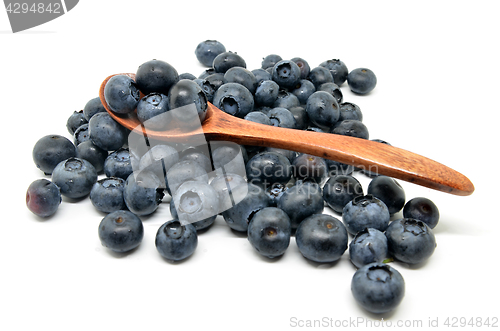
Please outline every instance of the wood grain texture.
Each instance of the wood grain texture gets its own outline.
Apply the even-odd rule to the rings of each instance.
[[[152,138],[175,142],[186,142],[203,135],[205,139],[209,141],[213,140],[230,141],[244,145],[267,146],[291,150],[314,155],[344,163],[353,165],[358,168],[375,171],[381,174],[444,192],[464,196],[472,194],[474,190],[472,182],[464,175],[442,164],[425,157],[400,148],[368,140],[340,135],[282,128],[259,124],[232,116],[220,110],[213,105],[209,103],[206,118],[201,127],[190,132],[183,132],[179,130],[161,131],[146,130],[141,124],[134,113],[123,116],[113,113],[109,108],[104,97],[104,86],[111,76],[105,79],[100,88],[99,95],[104,106],[113,118],[122,125],[129,129]],[[126,74],[132,78],[136,78],[134,74]]]

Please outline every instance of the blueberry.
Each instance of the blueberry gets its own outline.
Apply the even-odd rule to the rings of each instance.
[[[126,180],[133,170],[130,153],[128,149],[124,149],[122,148],[108,155],[104,163],[104,172],[107,177],[118,177]]]
[[[88,101],[85,105],[83,109],[83,113],[86,120],[89,121],[91,117],[97,113],[103,112],[107,112],[103,105],[99,96]]]
[[[166,117],[161,115],[165,113],[169,110],[169,101],[167,96],[163,94],[153,92],[142,98],[139,102],[137,106],[137,117],[140,122],[149,130],[161,130],[167,128],[167,123],[165,123]]]
[[[126,208],[126,206],[123,197],[124,184],[125,182],[122,178],[114,177],[108,177],[97,181],[93,186],[90,192],[90,199],[94,207],[101,212],[106,213],[110,213],[118,210],[122,210]]]
[[[259,187],[248,183],[247,189],[247,193],[243,199],[230,208],[222,212],[222,215],[227,225],[233,230],[243,232],[247,232],[249,222],[250,222],[256,213],[262,209],[270,206],[270,199],[265,193],[265,191]]]
[[[210,144],[212,149],[211,156],[212,156],[213,166],[217,173],[218,174],[222,173],[222,168],[227,173],[231,173],[236,174],[242,176],[246,176],[245,169],[245,164],[248,160],[246,149],[242,146],[232,143],[225,142],[221,143],[211,142]]]
[[[254,111],[249,113],[243,118],[246,120],[248,120],[257,123],[267,125],[272,125],[271,121],[267,115],[262,112],[258,111]]]
[[[80,126],[84,124],[89,123],[88,122],[83,113],[83,109],[79,111],[74,111],[72,115],[68,118],[66,125],[68,132],[72,135],[73,135],[76,129]]]
[[[156,60],[152,60],[144,63],[139,66],[136,73],[136,78],[135,78],[137,86],[142,93],[146,95],[153,93],[159,93],[167,95],[170,89],[179,79],[178,73],[174,67],[164,61]]]
[[[210,158],[203,153],[198,151],[192,151],[192,152],[184,154],[179,160],[180,161],[193,161],[200,165],[208,174],[212,171],[212,164]]]
[[[263,60],[261,64],[261,68],[264,69],[271,68],[278,62],[282,60],[282,57],[276,54],[269,54],[271,55],[267,55]]]
[[[325,214],[315,214],[304,219],[297,228],[295,235],[296,242],[300,252],[306,258],[314,262],[325,263],[337,261],[347,249],[348,245],[348,234],[343,224],[335,217]]]
[[[277,207],[286,212],[290,219],[292,230],[295,230],[304,219],[314,214],[320,214],[324,211],[324,206],[321,187],[314,183],[305,182],[307,183],[298,183],[283,192],[277,203]]]
[[[328,173],[326,163],[324,159],[318,156],[302,153],[300,153],[293,161],[292,165],[294,177],[298,179],[311,179],[316,183],[321,184],[326,177]]]
[[[115,151],[122,147],[127,141],[127,130],[117,122],[107,113],[97,113],[89,120],[89,133],[90,139],[94,144],[102,149],[109,151]]]
[[[170,145],[162,144],[152,146],[149,151],[144,154],[141,158],[139,162],[139,169],[153,172],[158,178],[165,178],[166,174],[171,167],[179,161],[179,155],[176,149]]]
[[[295,57],[290,60],[294,62],[295,62],[299,68],[301,73],[300,76],[301,79],[306,79],[308,76],[310,72],[310,67],[307,61],[299,57]]]
[[[341,90],[339,86],[336,84],[332,82],[328,82],[319,86],[318,90],[320,91],[324,91],[329,93],[332,94],[339,104],[340,105],[343,101],[343,95]]]
[[[353,103],[347,102],[343,102],[345,103],[340,103],[340,113],[339,122],[345,120],[355,120],[362,121],[363,119],[362,113],[359,106]]]
[[[208,104],[207,98],[201,87],[196,82],[187,79],[183,79],[174,84],[168,93],[170,111],[173,111],[173,116],[184,124],[197,125],[201,122],[201,123],[205,120]],[[194,106],[196,108],[189,108]]]
[[[358,180],[354,177],[349,175],[339,175],[332,177],[330,177],[323,187],[323,198],[330,208],[336,212],[342,214],[344,207],[352,200],[356,197],[363,195],[363,190],[361,185]]]
[[[172,197],[179,220],[184,224],[187,223],[193,223],[215,216],[219,213],[219,204],[218,195],[214,188],[207,183],[205,183],[198,181],[185,181],[175,192]]]
[[[216,214],[205,219],[198,221],[192,223],[197,231],[208,229],[214,223],[217,216]],[[175,206],[174,200],[172,199],[169,204],[170,210],[171,215],[173,219],[178,219],[178,215]]]
[[[140,92],[136,84],[133,79],[125,75],[115,75],[108,80],[104,89],[104,97],[110,109],[114,112],[121,114],[130,113],[134,111],[140,99]]]
[[[348,76],[348,69],[346,65],[341,61],[338,59],[332,59],[321,63],[320,66],[327,68],[330,72],[333,78],[333,82],[339,86],[341,86],[346,80]]]
[[[206,97],[208,102],[213,102],[213,97],[217,88],[208,81],[209,80],[203,79],[195,79],[194,82],[196,82],[200,87],[205,94]]]
[[[273,107],[277,107],[286,108],[288,109],[293,107],[300,106],[300,102],[297,96],[285,90],[281,89],[278,94],[278,96],[274,104],[273,103]]]
[[[211,85],[214,89],[214,94],[217,89],[224,84],[227,83],[224,77],[224,74],[222,73],[214,73],[210,75],[209,75],[204,78],[205,81]],[[212,99],[213,101],[213,97],[212,95]]]
[[[59,135],[48,135],[39,139],[34,146],[32,153],[33,160],[36,166],[47,175],[50,175],[58,163],[71,157],[75,157],[77,153],[75,145],[71,141],[64,137]]]
[[[388,257],[388,248],[387,239],[384,233],[378,230],[371,228],[366,228],[357,233],[349,245],[349,256],[351,261],[358,269],[365,265],[376,262],[381,263]]]
[[[425,223],[432,229],[436,226],[439,220],[439,211],[436,205],[430,199],[422,197],[418,197],[410,200],[406,203],[403,209],[403,218],[411,218],[419,220]]]
[[[246,62],[242,57],[235,53],[229,51],[218,54],[215,58],[213,62],[213,67],[216,73],[224,73],[228,70],[233,67],[241,67],[246,68]]]
[[[325,83],[333,83],[333,78],[329,70],[326,68],[319,66],[314,68],[310,71],[310,72],[307,78],[309,80],[313,83],[316,89],[319,89],[320,86]]]
[[[380,263],[371,263],[357,270],[352,279],[351,284],[351,291],[355,299],[360,306],[372,313],[386,313],[396,308],[401,302],[405,293],[405,283],[403,278],[397,270],[386,264]]]
[[[250,159],[246,165],[246,171],[249,184],[250,183],[266,187],[276,183],[286,184],[290,179],[292,174],[290,161],[284,156],[280,154],[269,152],[261,152]]]
[[[347,79],[348,85],[352,92],[359,94],[366,94],[370,92],[375,88],[377,81],[375,74],[370,69],[364,68],[358,68],[353,70],[348,74]]]
[[[101,173],[104,168],[104,162],[108,156],[108,152],[100,148],[94,144],[89,140],[79,144],[77,147],[77,157],[89,161],[94,167],[97,173]]]
[[[83,124],[76,129],[73,135],[74,144],[77,146],[82,143],[90,140],[89,129],[89,124],[87,123]]]
[[[213,104],[218,108],[229,114],[242,118],[252,111],[254,107],[254,98],[251,92],[247,88],[240,84],[236,83],[226,83],[219,87],[219,88],[214,95]]]
[[[230,173],[220,174],[213,179],[210,184],[214,189],[216,191],[219,203],[219,207],[220,213],[231,208],[245,198],[248,192],[248,185],[244,177],[239,175]]]
[[[158,229],[155,240],[155,246],[162,257],[169,261],[180,261],[185,259],[192,255],[196,249],[198,242],[197,233],[193,224],[183,224],[178,220],[174,219],[165,223]]]
[[[128,211],[123,210],[119,210],[108,214],[101,221],[98,228],[98,234],[102,245],[115,252],[121,253],[129,251],[139,246],[142,241],[144,234],[144,230],[142,222],[136,215]]]
[[[133,213],[140,216],[149,215],[156,211],[163,198],[164,194],[162,188],[164,185],[160,179],[156,175],[151,172],[146,171],[142,171],[138,173],[135,172],[129,175],[125,183],[123,194],[124,201],[128,209]]]
[[[290,162],[294,162],[293,161],[296,157],[296,152],[294,151],[288,150],[272,147],[265,147],[265,151],[270,152],[281,154],[287,158],[288,158]]]
[[[204,79],[211,75],[216,73],[216,72],[214,68],[209,68],[207,69],[201,73],[198,77],[200,79]]]
[[[271,107],[276,101],[278,97],[279,91],[279,85],[275,82],[271,80],[264,80],[259,83],[256,89],[254,97],[255,104],[261,106],[266,106]]]
[[[179,187],[185,182],[189,180],[193,180],[198,181],[202,183],[208,183],[209,179],[208,175],[204,168],[194,161],[190,160],[182,161],[176,163],[166,172],[166,176],[168,188],[171,195],[174,195]]]
[[[254,75],[256,77],[257,83],[258,84],[263,81],[268,80],[272,80],[272,77],[270,73],[263,69],[259,68],[260,69],[255,69],[251,71]]]
[[[430,227],[422,221],[409,218],[402,219],[393,221],[387,228],[385,234],[387,238],[389,254],[399,261],[410,264],[415,264],[423,262],[429,258],[434,252],[436,245],[435,237]]]
[[[306,110],[304,106],[296,106],[298,107],[293,107],[288,110],[291,112],[295,119],[296,123],[296,129],[304,130],[309,126],[310,122]]]
[[[344,120],[337,123],[334,127],[331,133],[336,134],[354,137],[364,139],[369,139],[369,133],[367,128],[361,121],[355,120]]]
[[[404,206],[406,197],[404,190],[400,184],[394,179],[390,177],[384,176],[377,176],[370,181],[367,191],[369,195],[370,194],[384,202],[388,208],[391,215],[396,213],[400,211]]]
[[[308,99],[306,105],[306,111],[312,124],[313,124],[322,128],[329,128],[333,126],[338,120],[340,115],[339,106],[337,101],[332,95],[327,92],[323,91],[315,91]]]
[[[212,67],[214,59],[220,54],[226,52],[225,46],[220,42],[216,40],[206,40],[199,43],[195,49],[195,53],[196,57],[200,63],[207,67]]]
[[[179,80],[184,79],[195,80],[197,77],[190,73],[181,73],[183,74],[179,74]]]
[[[31,183],[28,188],[26,194],[26,204],[29,210],[36,215],[40,217],[48,217],[54,214],[57,210],[62,200],[60,190],[55,184],[50,181],[46,179],[38,179]]]
[[[249,223],[247,232],[249,241],[254,248],[262,255],[268,258],[275,258],[284,254],[290,243],[291,231],[290,219],[284,211],[275,207],[267,207],[257,212]]]
[[[349,233],[353,235],[366,228],[373,228],[384,232],[388,226],[390,220],[390,216],[388,208],[382,201],[371,195],[368,194],[364,196],[356,196],[350,202],[346,204],[342,212],[343,221]]]
[[[250,71],[245,68],[239,67],[232,67],[226,71],[224,75],[224,79],[229,83],[238,83],[244,86],[253,94],[255,93],[257,86],[257,80],[254,74]]]
[[[281,60],[274,65],[272,69],[272,78],[280,87],[285,88],[293,88],[300,81],[301,73],[300,69],[295,62],[288,60]]]
[[[316,88],[312,82],[308,80],[304,79],[303,79],[299,81],[299,82],[294,88],[291,92],[291,93],[297,97],[301,105],[302,104],[306,104],[307,100],[309,96],[316,92]]]
[[[271,109],[265,113],[269,118],[272,126],[295,129],[297,125],[294,117],[292,113],[288,109],[280,107],[276,107]]]
[[[93,165],[86,160],[72,157],[60,162],[54,169],[52,176],[52,182],[58,186],[62,195],[71,198],[75,199],[83,197],[89,194],[94,184],[97,180],[97,173]]]

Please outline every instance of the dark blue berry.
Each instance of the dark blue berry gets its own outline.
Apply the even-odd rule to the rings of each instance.
[[[97,181],[93,186],[90,192],[90,199],[94,207],[98,210],[104,213],[110,213],[118,210],[122,210],[126,208],[123,196],[124,186],[125,181],[121,178],[115,177],[108,177]]]
[[[196,249],[198,242],[197,233],[193,224],[183,224],[178,220],[174,219],[165,223],[158,229],[155,240],[155,246],[162,257],[169,261],[180,261],[185,259],[192,255]]]
[[[348,74],[347,79],[348,85],[352,92],[359,94],[366,94],[372,91],[375,87],[377,83],[377,79],[374,73],[370,69],[364,68],[358,68],[353,70]]]
[[[390,219],[389,211],[384,202],[369,194],[364,196],[360,195],[355,197],[349,202],[345,206],[342,212],[343,221],[349,233],[353,235],[366,228],[373,228],[384,232],[388,226]]]
[[[77,153],[75,145],[71,141],[64,137],[59,135],[48,135],[39,139],[34,146],[32,153],[33,160],[36,166],[47,175],[50,175],[57,164],[71,157],[75,157]]]
[[[336,134],[354,137],[364,139],[369,139],[369,134],[368,129],[361,121],[355,120],[343,120],[343,121],[336,123],[330,133]]]
[[[301,79],[306,79],[308,76],[310,71],[310,67],[307,61],[299,57],[295,57],[290,60],[294,62],[295,62],[299,68],[301,73],[300,76]]]
[[[267,207],[257,212],[249,223],[247,232],[249,241],[254,248],[262,255],[268,258],[275,258],[284,254],[290,243],[291,231],[290,219],[284,211],[275,207]]]
[[[266,106],[270,107],[274,105],[278,97],[279,91],[279,85],[275,82],[271,80],[264,80],[259,83],[256,89],[254,97],[255,104],[261,106]]]
[[[92,99],[87,102],[83,109],[83,113],[86,120],[89,121],[91,117],[97,113],[104,112],[106,112],[106,110],[102,104],[101,99],[98,97]]]
[[[133,213],[140,216],[149,215],[156,211],[164,196],[163,189],[164,184],[158,177],[151,172],[146,171],[142,171],[138,173],[132,173],[125,182],[125,185],[123,193],[124,201],[128,209]]]
[[[88,122],[83,113],[83,109],[79,111],[74,111],[72,115],[68,118],[66,125],[68,132],[72,135],[73,135],[76,129],[80,126],[84,124],[89,123]]]
[[[295,230],[304,219],[314,214],[320,214],[324,211],[324,206],[321,187],[317,184],[308,182],[302,183],[299,182],[283,192],[276,206],[286,212],[290,219],[292,230]]]
[[[57,210],[62,200],[59,188],[53,183],[46,179],[38,179],[31,183],[27,190],[26,195],[26,204],[29,210],[36,215],[42,217],[48,217],[54,214]]]
[[[169,103],[169,108],[172,113],[173,117],[180,121],[185,125],[199,126],[200,122],[202,123],[205,119],[208,105],[208,101],[204,92],[198,84],[194,81],[186,79],[183,79],[174,84],[168,93]]]
[[[333,177],[330,177],[323,187],[323,198],[330,208],[331,208],[336,212],[342,214],[344,207],[352,200],[356,197],[363,195],[363,191],[362,187],[360,183],[355,177],[348,175],[338,175]]]
[[[177,214],[178,219],[184,224],[187,223],[193,223],[210,218],[217,215],[219,212],[219,202],[218,195],[214,188],[207,183],[205,183],[198,181],[185,181],[176,191],[172,196]]]
[[[115,151],[122,147],[127,141],[128,131],[111,117],[108,113],[97,113],[89,120],[89,132],[90,140],[97,146],[106,151]]]
[[[228,70],[233,67],[241,67],[246,68],[246,63],[244,59],[239,55],[230,51],[229,51],[218,54],[215,58],[213,62],[213,67],[216,73],[224,73]]]
[[[89,124],[87,124],[89,123],[83,124],[76,129],[73,135],[73,140],[75,145],[77,146],[82,143],[90,140],[89,129]]]
[[[340,86],[346,81],[348,74],[348,69],[346,65],[341,61],[337,59],[332,59],[321,63],[320,66],[327,68],[330,72],[333,78],[333,82],[339,86]]]
[[[282,57],[276,54],[269,54],[271,55],[267,55],[263,60],[261,64],[261,68],[264,69],[271,68],[278,62],[282,60]]]
[[[59,163],[54,169],[52,173],[52,182],[58,186],[62,195],[71,198],[76,199],[81,198],[89,194],[94,184],[97,180],[97,173],[93,165],[86,160],[72,157]]]
[[[207,40],[200,42],[197,46],[195,50],[195,55],[200,63],[207,67],[212,67],[214,59],[220,54],[227,51],[226,50],[225,46],[220,42],[216,40]]]
[[[236,83],[226,83],[221,86],[214,94],[213,104],[218,108],[229,114],[233,115],[237,117],[244,118],[249,112],[253,111],[254,105],[254,98],[251,92],[247,88],[240,84]]]
[[[128,211],[123,210],[119,210],[108,214],[101,221],[98,228],[98,234],[102,245],[115,252],[121,253],[129,251],[139,246],[142,241],[144,234],[144,230],[142,222],[136,215]]]
[[[333,78],[329,70],[323,67],[319,66],[314,68],[310,71],[310,72],[307,78],[309,80],[313,83],[316,89],[319,90],[320,86],[325,83],[333,83]]]
[[[400,211],[404,206],[406,197],[405,196],[405,192],[401,185],[394,179],[390,177],[384,176],[377,176],[371,180],[367,189],[368,194],[370,194],[384,202],[388,209],[391,215],[396,213]]]
[[[418,197],[410,200],[406,203],[403,209],[403,218],[411,218],[419,220],[425,223],[432,229],[436,226],[439,220],[439,211],[437,207],[434,202],[427,198],[422,197]]]
[[[225,71],[224,78],[227,83],[236,83],[240,84],[244,86],[253,94],[255,93],[257,86],[257,80],[254,74],[250,71],[245,68],[241,67],[233,67]]]
[[[376,262],[381,263],[388,257],[388,250],[387,239],[384,233],[378,230],[371,228],[366,228],[357,233],[349,245],[349,256],[351,261],[358,269],[365,265]]]
[[[169,64],[163,61],[154,59],[155,60],[148,61],[140,65],[137,70],[135,79],[137,86],[142,93],[146,95],[153,93],[159,93],[167,95],[171,87],[179,80],[179,76],[175,68]]]
[[[135,110],[140,98],[140,91],[133,79],[125,75],[116,75],[109,79],[104,89],[104,94],[106,102],[112,111],[121,114],[131,113]]]
[[[139,102],[137,106],[137,117],[142,124],[149,130],[161,130],[166,128],[168,123],[165,123],[167,116],[159,116],[165,113],[169,110],[169,101],[167,96],[163,94],[154,92],[142,98]]]
[[[292,174],[290,161],[284,156],[280,154],[269,152],[261,152],[251,158],[246,165],[246,171],[249,184],[250,183],[266,187],[276,183],[286,184],[290,179]]]
[[[120,149],[110,154],[109,154],[104,163],[104,172],[107,177],[118,177],[126,180],[133,171],[131,157],[130,153],[128,149]]]
[[[339,108],[340,109],[339,105],[337,101],[332,95],[327,92],[323,91],[317,91],[312,94],[308,99],[306,105],[306,111],[312,124],[313,124],[321,128],[330,128],[338,121],[340,114]]]
[[[300,69],[295,62],[288,60],[281,60],[275,64],[272,68],[272,78],[280,87],[285,88],[291,88],[295,87],[301,78],[301,73]]]

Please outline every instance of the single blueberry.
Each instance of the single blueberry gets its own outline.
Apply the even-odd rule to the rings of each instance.
[[[246,63],[244,59],[239,55],[230,51],[225,52],[221,53],[214,58],[213,65],[215,72],[220,73],[224,73],[228,70],[233,67],[241,67],[246,68]]]
[[[164,196],[163,189],[164,184],[162,182],[156,175],[151,172],[146,171],[142,171],[138,173],[135,172],[129,175],[125,183],[123,194],[124,201],[128,209],[133,213],[140,216],[149,215],[156,211]]]
[[[193,224],[183,224],[178,220],[174,219],[165,223],[158,229],[155,240],[155,246],[162,257],[169,261],[175,261],[173,262],[184,260],[193,254],[198,244],[197,232]]]
[[[144,230],[142,222],[138,217],[129,211],[119,210],[108,214],[101,221],[98,228],[98,234],[102,245],[115,252],[121,253],[129,251],[139,246],[142,241],[144,234]]]
[[[258,111],[254,111],[249,113],[243,118],[246,120],[261,124],[268,125],[272,125],[271,121],[267,115],[262,112]]]
[[[384,233],[378,230],[371,228],[366,228],[357,233],[349,245],[349,256],[351,261],[358,269],[365,265],[376,262],[381,263],[388,257],[388,248],[387,239]]]
[[[158,144],[151,147],[149,151],[144,154],[141,158],[139,162],[139,169],[153,172],[158,178],[165,178],[166,174],[170,169],[173,165],[179,162],[179,155],[176,149],[170,145],[164,144]]]
[[[149,130],[161,130],[167,127],[168,123],[166,123],[167,117],[165,116],[159,116],[166,113],[169,109],[169,101],[168,96],[160,93],[153,92],[142,98],[139,102],[137,106],[137,117],[140,122]]]
[[[218,214],[220,209],[218,195],[215,189],[207,183],[205,183],[198,181],[185,181],[176,191],[172,196],[177,214],[178,219],[184,224],[187,223],[195,223],[212,217]]]
[[[208,102],[213,102],[213,97],[217,88],[216,86],[215,86],[209,81],[205,79],[194,79],[193,81],[197,83],[205,94],[206,97]]]
[[[333,126],[338,120],[340,116],[339,105],[336,99],[332,95],[327,92],[323,91],[315,91],[308,99],[306,105],[306,111],[312,124],[313,124],[322,128],[329,128]]]
[[[367,192],[385,203],[391,215],[396,213],[400,211],[404,206],[406,197],[405,196],[405,192],[402,186],[394,179],[390,177],[384,176],[377,176],[371,180],[367,188]]]
[[[310,122],[306,110],[304,106],[296,106],[298,107],[293,107],[288,110],[291,112],[295,119],[296,123],[296,129],[303,130],[304,130],[309,126]]]
[[[351,284],[351,291],[358,304],[369,312],[378,314],[382,313],[386,313],[396,308],[401,303],[405,293],[405,283],[403,278],[397,270],[386,264],[380,263],[371,263],[357,270],[352,279]]]
[[[256,105],[262,106],[266,106],[271,107],[276,101],[278,97],[279,91],[279,85],[275,82],[271,80],[262,80],[258,85],[255,92],[254,99]]]
[[[103,112],[107,112],[101,101],[100,97],[95,97],[87,102],[84,107],[83,109],[83,113],[86,120],[89,121],[91,117],[97,113]]]
[[[312,82],[308,80],[304,79],[303,79],[299,81],[299,82],[294,88],[291,92],[291,93],[297,97],[301,105],[302,104],[306,104],[309,97],[311,95],[315,92],[316,92],[316,88]]]
[[[82,143],[90,140],[89,129],[89,124],[87,124],[89,123],[83,124],[76,129],[73,135],[73,140],[75,145],[77,146]]]
[[[421,221],[409,218],[392,221],[385,232],[387,238],[389,254],[399,261],[410,264],[415,264],[424,262],[432,255],[436,247],[436,242],[435,237],[431,229],[428,225]]]
[[[200,42],[197,46],[195,50],[195,55],[200,63],[207,67],[212,67],[214,59],[220,54],[226,52],[225,46],[220,42],[216,40],[207,40]]]
[[[260,69],[255,69],[251,71],[254,75],[256,77],[257,83],[258,84],[262,81],[268,80],[272,80],[272,78],[271,74],[267,71],[263,69],[259,68]]]
[[[295,62],[299,68],[301,73],[300,76],[301,79],[306,79],[308,76],[310,72],[310,67],[307,61],[299,57],[295,57],[290,60],[294,62]]]
[[[177,190],[184,182],[189,181],[198,181],[205,184],[209,182],[209,178],[207,173],[201,165],[195,161],[191,160],[187,160],[178,162],[171,166],[166,173],[166,180],[168,187],[169,193],[173,196]]]
[[[66,125],[68,132],[72,135],[73,135],[76,129],[80,126],[84,124],[89,123],[88,122],[83,113],[83,109],[79,111],[74,111],[70,117],[68,119]]]
[[[327,166],[325,160],[321,157],[309,154],[301,153],[296,157],[294,159],[292,165],[294,177],[297,179],[309,179],[318,184],[322,184],[328,173]]]
[[[348,246],[348,234],[343,224],[335,217],[325,214],[315,214],[303,220],[299,225],[296,231],[295,236],[296,242],[300,252],[306,258],[312,261],[322,263],[327,263],[336,261],[341,258]]]
[[[97,146],[107,151],[115,151],[122,147],[127,141],[127,130],[117,122],[107,113],[97,113],[89,120],[89,132],[90,140]]]
[[[342,214],[344,207],[352,200],[356,197],[363,195],[363,191],[362,187],[360,183],[355,177],[348,175],[339,175],[332,177],[330,177],[323,187],[323,198],[330,208],[336,212]]]
[[[32,153],[33,160],[37,168],[38,168],[47,175],[50,175],[58,163],[71,157],[75,157],[77,154],[75,145],[65,137],[58,135],[48,135],[39,139],[34,146]]]
[[[285,88],[291,88],[295,87],[301,78],[301,73],[300,69],[295,62],[288,60],[281,60],[274,65],[272,69],[272,78],[280,87]]]
[[[261,67],[263,69],[271,68],[278,62],[282,60],[282,57],[276,54],[269,54],[262,60]]]
[[[319,90],[319,88],[322,84],[327,83],[333,83],[333,78],[330,72],[327,68],[319,66],[312,69],[311,70],[307,78],[309,80],[313,83],[316,89]]]
[[[247,182],[245,178],[237,174],[227,173],[223,174],[219,174],[218,176],[214,177],[210,184],[214,189],[216,191],[219,203],[219,209],[221,213],[231,208],[237,204],[247,196],[248,190],[248,186]]]
[[[142,93],[146,95],[153,93],[159,93],[167,95],[170,89],[179,79],[178,73],[174,67],[163,61],[153,59],[155,60],[148,61],[140,65],[137,70],[135,79],[137,86]]]
[[[320,214],[324,211],[324,206],[321,187],[314,183],[307,182],[303,183],[297,183],[293,186],[283,192],[277,203],[277,207],[286,212],[290,219],[292,230],[296,230],[301,222],[308,217],[314,214]]]
[[[359,106],[353,103],[349,102],[343,102],[345,103],[340,103],[340,113],[339,122],[345,120],[355,120],[362,121],[363,119],[362,113]]]
[[[297,125],[295,119],[293,115],[287,108],[279,107],[275,107],[264,113],[268,116],[268,117],[272,126],[295,129]]]
[[[52,182],[58,186],[62,195],[71,198],[76,199],[81,198],[89,194],[94,184],[97,180],[97,173],[93,165],[86,160],[72,157],[60,162],[54,169],[52,173]]]
[[[208,229],[211,225],[213,225],[217,216],[218,215],[214,215],[212,216],[202,220],[198,221],[192,223],[197,231]],[[178,219],[178,215],[175,206],[174,200],[172,199],[169,204],[170,212],[173,219]]]
[[[126,208],[123,196],[124,186],[125,181],[121,178],[115,177],[108,177],[97,181],[93,186],[90,192],[90,198],[91,202],[95,208],[101,212],[106,213],[110,213],[118,210],[122,210]]]
[[[89,161],[94,167],[98,174],[103,171],[105,161],[108,156],[108,151],[104,150],[100,148],[94,144],[89,140],[81,143],[77,146],[77,157]]]
[[[276,183],[286,184],[290,179],[292,175],[292,171],[290,161],[284,156],[280,154],[269,152],[261,152],[250,159],[246,165],[246,171],[248,182],[254,184],[266,187]]]
[[[325,91],[331,94],[332,94],[339,104],[340,105],[343,101],[343,95],[341,90],[339,86],[336,84],[332,82],[328,82],[323,84],[317,89],[320,91]]]
[[[242,118],[252,111],[254,107],[254,98],[251,92],[247,88],[240,84],[236,83],[225,83],[215,92],[213,102],[214,106],[220,109],[229,114]]]
[[[26,194],[26,204],[29,210],[36,215],[40,217],[48,217],[54,214],[57,210],[62,200],[60,190],[55,184],[50,181],[46,179],[38,179],[31,183],[28,188]]]
[[[179,74],[179,80],[184,79],[195,80],[197,77],[190,73],[181,73],[183,74]]]
[[[439,211],[437,207],[434,202],[427,198],[422,197],[418,197],[410,200],[406,203],[403,209],[403,218],[411,218],[419,220],[425,223],[432,229],[436,226],[439,220]]]
[[[383,201],[369,194],[368,194],[364,196],[361,195],[354,197],[351,201],[346,204],[342,212],[342,219],[349,233],[353,235],[366,228],[373,228],[384,232],[387,228],[390,220],[389,210]]]
[[[348,74],[347,79],[348,85],[352,92],[359,94],[366,94],[372,91],[375,87],[377,83],[377,79],[374,73],[370,69],[364,68],[358,68],[353,70]]]
[[[336,134],[354,137],[364,139],[369,139],[369,134],[368,129],[361,121],[357,120],[345,120],[338,122],[332,127],[331,133]]]
[[[205,120],[208,105],[208,101],[204,92],[196,82],[187,79],[183,79],[174,84],[168,93],[170,111],[173,111],[173,116],[185,125],[194,126],[198,126]],[[196,112],[192,109],[185,108],[187,107],[192,107],[194,104]]]
[[[115,75],[108,80],[104,89],[104,97],[110,109],[114,112],[121,114],[131,113],[135,110],[140,98],[140,92],[136,84],[133,79],[125,75]]]
[[[233,67],[225,71],[224,78],[227,83],[236,83],[240,84],[244,86],[253,94],[255,93],[257,86],[257,80],[254,74],[250,71],[245,68],[241,67]]]
[[[341,86],[346,80],[348,76],[348,69],[344,62],[343,62],[338,59],[331,59],[333,60],[328,60],[321,63],[320,66],[327,68],[330,72],[333,78],[333,82],[339,86]]]
[[[104,172],[107,177],[118,177],[126,180],[133,170],[130,153],[128,149],[122,148],[108,155],[104,163]]]
[[[254,248],[262,255],[268,258],[275,258],[284,254],[290,243],[291,231],[290,219],[284,211],[275,207],[266,207],[257,212],[253,217],[248,226],[247,232],[249,241]]]

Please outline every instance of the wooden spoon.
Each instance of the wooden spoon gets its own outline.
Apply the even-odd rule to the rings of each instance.
[[[125,115],[118,114],[111,111],[104,97],[104,86],[113,75],[105,79],[101,85],[99,95],[103,105],[112,117],[123,126],[151,138],[177,142],[188,141],[194,137],[203,137],[208,141],[229,141],[243,145],[267,146],[296,151],[334,160],[360,168],[370,170],[374,170],[380,174],[399,179],[448,193],[464,196],[472,194],[474,190],[472,182],[462,174],[442,164],[417,154],[392,146],[364,139],[334,134],[282,128],[259,124],[229,115],[209,103],[205,120],[199,128],[187,133],[179,130],[159,131],[146,130],[139,121],[135,112]],[[124,74],[134,79],[136,74]]]

